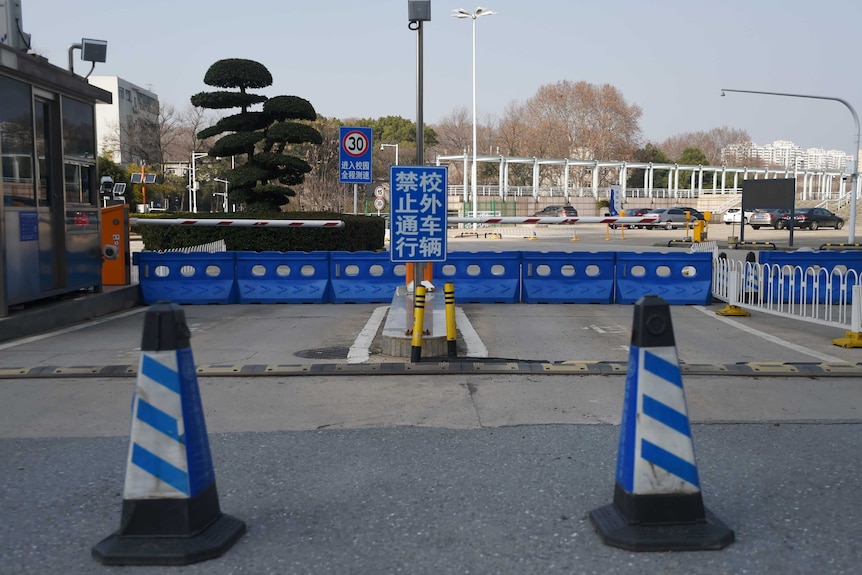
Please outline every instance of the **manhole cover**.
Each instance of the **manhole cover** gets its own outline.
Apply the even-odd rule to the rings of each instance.
[[[350,348],[342,346],[335,346],[333,347],[329,347],[305,350],[300,351],[295,353],[296,356],[304,358],[317,359],[346,359]]]

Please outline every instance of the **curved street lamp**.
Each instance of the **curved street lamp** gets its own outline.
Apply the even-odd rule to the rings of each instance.
[[[854,155],[853,161],[854,167],[852,175],[852,187],[850,206],[850,219],[848,227],[848,243],[855,243],[856,209],[859,192],[859,164],[860,142],[860,123],[859,118],[854,108],[846,100],[836,97],[812,95],[746,90],[727,89],[721,88],[721,96],[725,96],[725,92],[732,92],[780,96],[804,98],[827,100],[836,101],[841,103],[849,109],[854,120],[856,131]]]
[[[456,9],[452,11],[452,16],[461,19],[469,18],[472,19],[472,149],[473,158],[471,171],[472,187],[472,214],[473,218],[478,218],[477,207],[477,117],[476,94],[476,19],[482,16],[489,16],[497,13],[482,7],[477,7],[472,13],[462,8]],[[476,229],[477,225],[474,221],[473,228]]]

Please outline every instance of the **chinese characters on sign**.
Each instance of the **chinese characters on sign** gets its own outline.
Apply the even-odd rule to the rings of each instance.
[[[390,166],[391,221],[390,242],[390,260],[394,262],[446,262],[447,248],[447,168],[427,166]]]
[[[339,170],[339,183],[367,184],[372,182],[371,166],[372,162],[372,139],[371,128],[355,127],[340,127]]]

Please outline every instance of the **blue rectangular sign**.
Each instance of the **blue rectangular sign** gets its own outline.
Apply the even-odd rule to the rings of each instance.
[[[38,214],[35,212],[19,212],[19,241],[34,241],[38,240]]]
[[[390,261],[395,262],[445,262],[447,254],[447,202],[448,168],[433,166],[390,166],[390,206],[391,212],[390,249]]]
[[[372,182],[372,128],[360,127],[340,127],[339,133],[340,137],[339,156],[339,183],[367,184]]]

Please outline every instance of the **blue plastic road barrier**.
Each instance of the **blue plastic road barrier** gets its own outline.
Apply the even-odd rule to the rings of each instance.
[[[405,285],[405,265],[391,262],[388,252],[330,252],[329,273],[332,303],[390,303],[398,287]]]
[[[242,304],[258,303],[263,304],[276,303],[299,304],[309,303],[314,304],[329,303],[329,252],[319,251],[315,252],[236,252],[236,270],[238,302]]]
[[[520,273],[521,261],[521,252],[489,252],[450,252],[447,257],[447,261],[434,264],[433,276],[436,283],[453,282],[458,293],[458,301],[464,303],[519,303],[521,295]]]
[[[780,299],[785,303],[792,302],[803,303],[802,281],[806,283],[804,303],[838,303],[842,301],[841,286],[841,276],[843,272],[854,272],[862,275],[862,252],[854,251],[835,252],[831,251],[800,251],[790,252],[777,251],[773,252],[760,252],[759,263],[782,267],[787,266],[784,270],[785,277],[782,286],[778,285],[778,274],[774,273],[769,298],[773,304]],[[844,285],[846,290],[843,301],[850,303],[852,299],[852,288],[856,274],[851,273],[850,278]]]
[[[232,304],[237,302],[235,267],[235,252],[225,252],[213,253],[195,252],[186,254],[177,252],[161,253],[144,251],[139,253],[137,260],[139,267],[139,279],[142,302],[148,306],[160,301],[170,301],[180,304]]]
[[[522,298],[524,303],[590,303],[609,304],[613,302],[614,290],[615,252],[522,252]]]
[[[616,257],[616,275],[615,302],[619,304],[634,304],[640,297],[651,294],[661,296],[666,303],[674,305],[709,305],[712,300],[712,253],[617,252]]]

